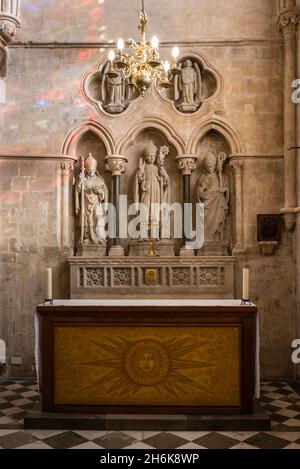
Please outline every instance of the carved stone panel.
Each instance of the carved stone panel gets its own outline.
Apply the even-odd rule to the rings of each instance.
[[[71,298],[103,298],[103,295],[122,295],[126,294],[144,298],[162,294],[174,297],[185,295],[198,298],[234,298],[233,283],[233,275],[234,259],[230,257],[221,257],[212,259],[195,257],[184,261],[179,257],[161,258],[114,258],[113,262],[109,259],[104,257],[99,259],[73,257],[69,259],[71,270]]]

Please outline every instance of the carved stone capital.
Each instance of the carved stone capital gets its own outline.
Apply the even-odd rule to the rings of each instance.
[[[276,26],[278,31],[285,33],[291,30],[295,30],[296,25],[300,22],[300,10],[297,8],[293,8],[291,9],[287,9],[282,11],[277,18]]]
[[[69,160],[62,160],[60,163],[60,174],[63,176],[70,176],[73,170],[74,166],[74,162]]]
[[[181,156],[176,158],[177,164],[178,164],[178,168],[182,173],[183,177],[185,175],[190,175],[196,170],[197,164],[197,157],[192,155],[183,155]]]
[[[230,167],[232,168],[235,175],[241,175],[243,171],[244,163],[244,161],[240,160],[234,160],[230,162]]]
[[[280,210],[280,212],[283,216],[286,229],[291,232],[293,232],[296,224],[296,221],[297,213],[299,213],[299,207],[295,207],[297,208],[284,208]]]
[[[11,15],[1,12],[0,13],[0,37],[2,41],[5,45],[9,44],[13,39],[16,33],[16,28],[20,27],[20,23],[18,19],[15,17]]]
[[[106,171],[110,172],[113,176],[119,176],[126,172],[128,159],[120,155],[108,155],[105,159],[106,165],[105,167]]]

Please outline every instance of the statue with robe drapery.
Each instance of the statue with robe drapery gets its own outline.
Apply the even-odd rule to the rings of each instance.
[[[159,239],[161,228],[161,203],[169,203],[170,197],[170,180],[164,165],[165,159],[169,153],[169,148],[165,146],[160,148],[160,151],[158,155],[158,148],[153,141],[150,141],[144,151],[144,156],[139,159],[139,166],[135,176],[134,185],[134,200],[135,204],[143,204],[146,213],[143,218],[141,232],[153,238]]]
[[[100,175],[97,170],[97,162],[91,152],[88,158],[84,161],[84,165],[82,165],[80,176],[76,184],[75,199],[75,210],[79,220],[79,225],[81,229],[81,239],[79,244],[86,245],[106,245],[105,226],[105,213],[104,206],[105,202],[108,202],[108,189],[103,178]]]
[[[229,184],[227,176],[223,172],[223,167],[226,157],[226,153],[220,153],[217,157],[214,153],[210,152],[205,156],[205,170],[198,182],[196,191],[198,202],[203,203],[205,212],[204,217],[205,244],[210,243],[218,243],[226,241],[225,238],[225,225],[229,209]]]

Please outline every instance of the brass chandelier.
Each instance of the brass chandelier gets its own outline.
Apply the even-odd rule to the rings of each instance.
[[[139,14],[140,44],[136,43],[133,39],[129,39],[129,47],[134,51],[134,55],[130,55],[124,51],[124,41],[120,38],[117,43],[118,50],[117,54],[111,49],[108,55],[109,59],[109,64],[108,77],[115,78],[121,73],[123,78],[127,79],[129,85],[139,91],[140,95],[144,96],[154,80],[157,80],[160,86],[166,88],[171,88],[173,77],[181,72],[177,65],[177,58],[179,55],[179,51],[178,47],[174,47],[172,53],[173,59],[171,64],[167,61],[161,61],[158,47],[159,41],[155,35],[149,44],[146,39],[147,26],[149,18],[144,8],[144,0],[142,0],[142,9]]]

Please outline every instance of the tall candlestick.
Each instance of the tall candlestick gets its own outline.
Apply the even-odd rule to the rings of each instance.
[[[47,284],[46,295],[46,299],[51,300],[53,298],[52,293],[52,270],[51,268],[47,268]]]
[[[250,299],[249,290],[249,285],[250,269],[248,268],[243,268],[243,300],[248,300]]]

